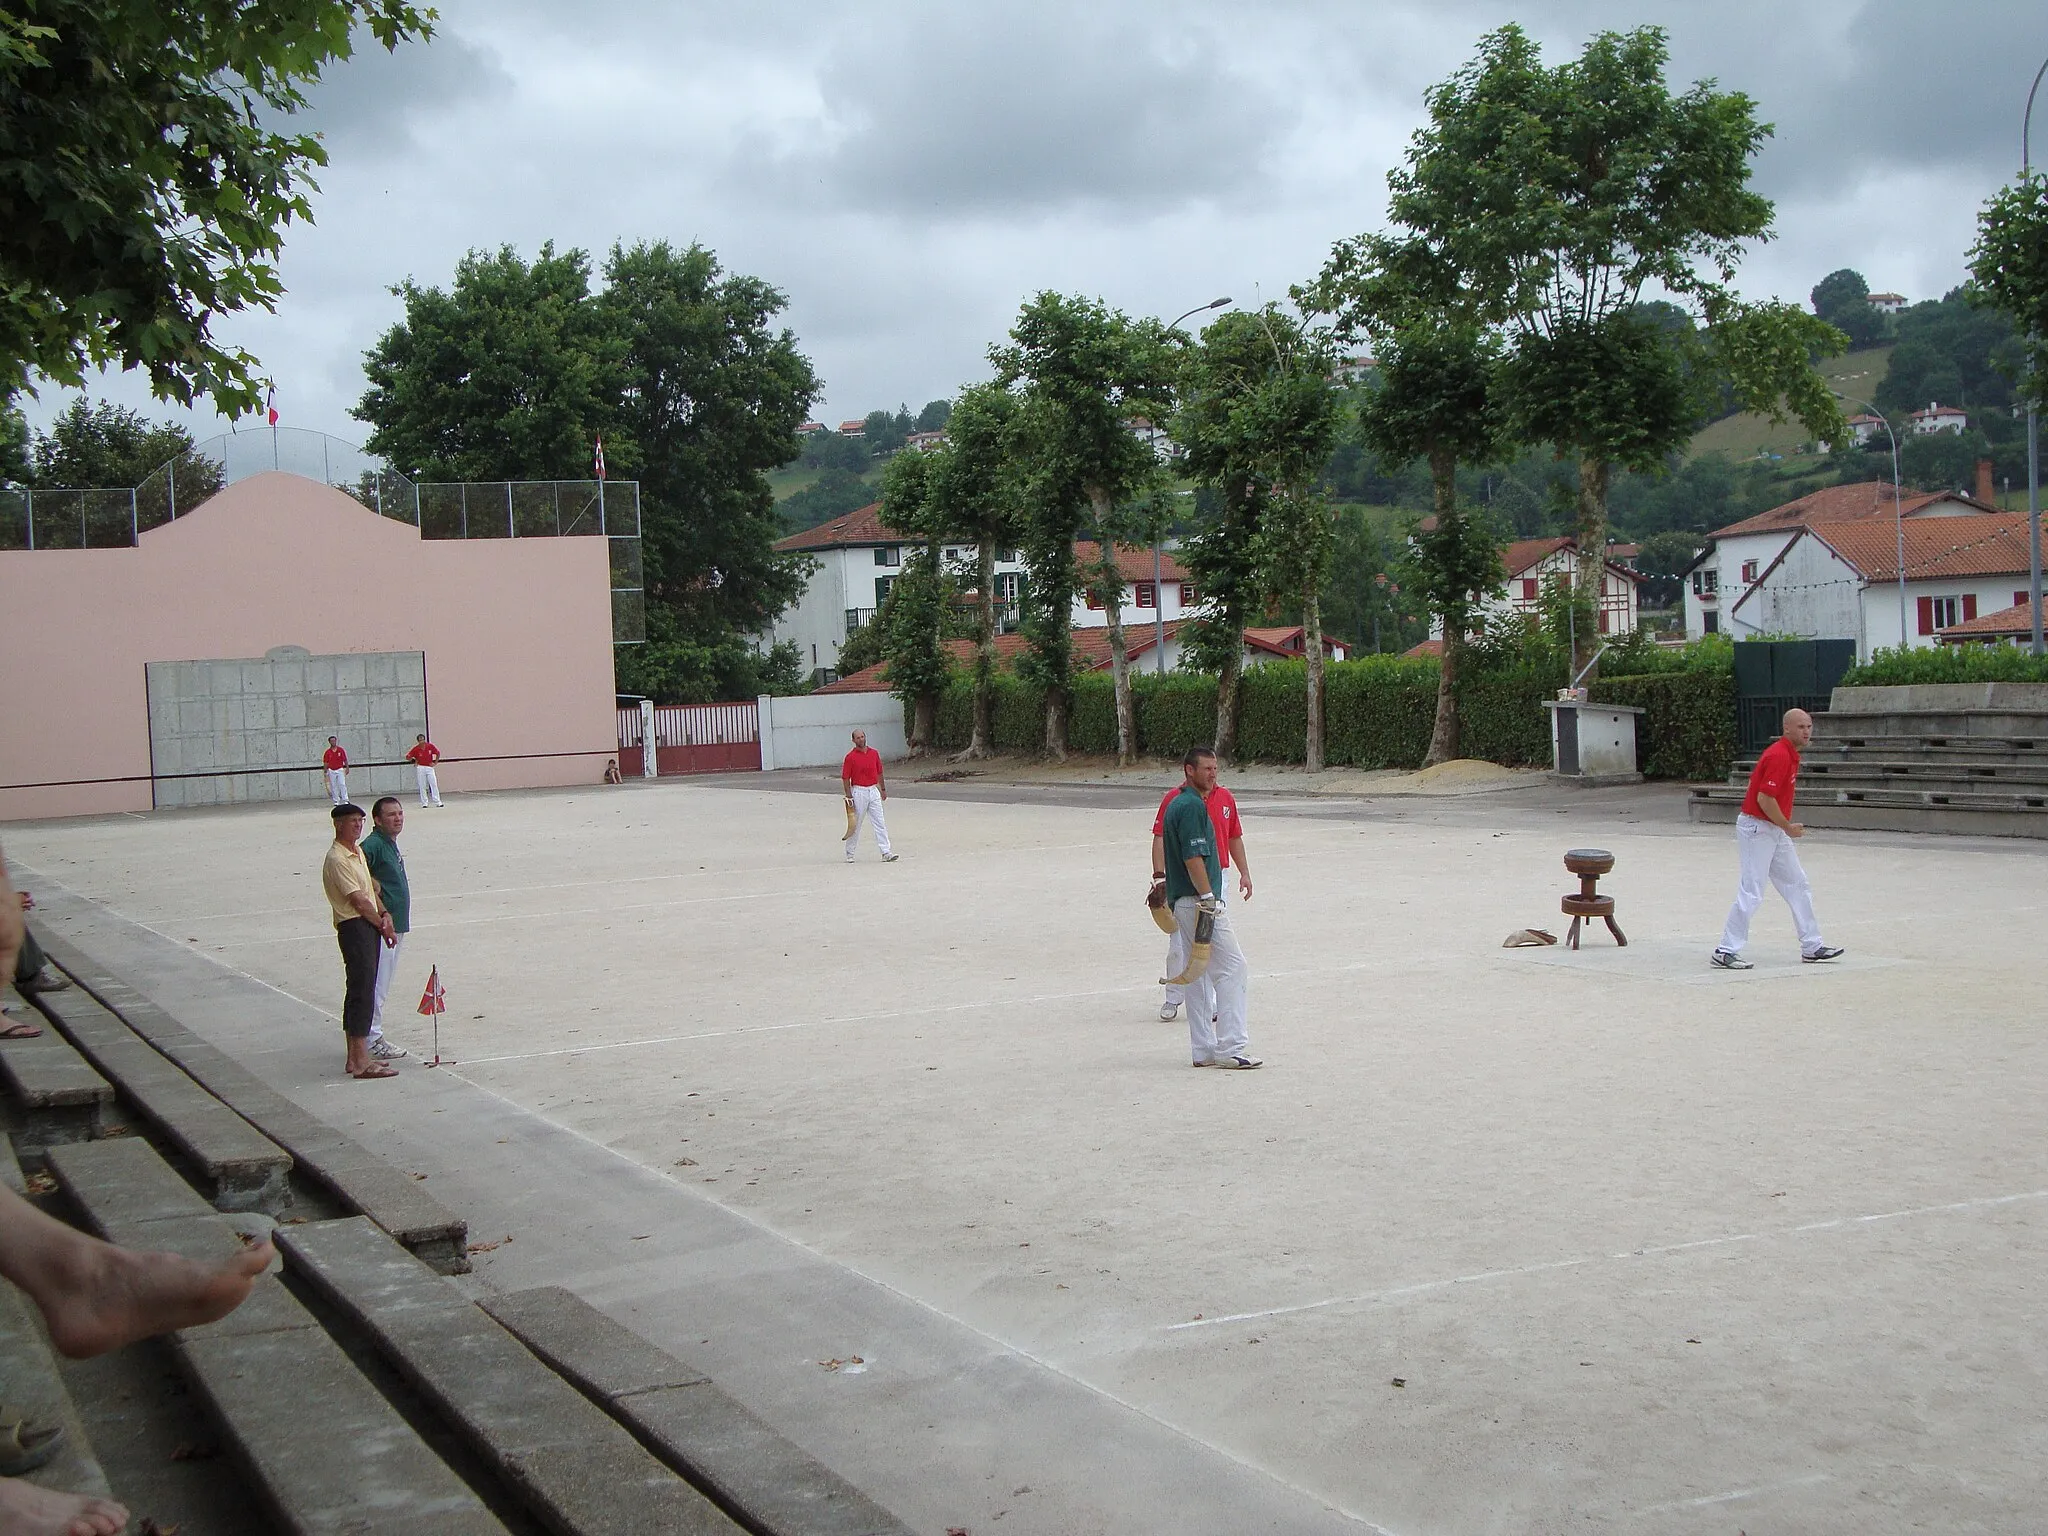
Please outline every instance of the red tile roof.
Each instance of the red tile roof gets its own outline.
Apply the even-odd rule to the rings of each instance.
[[[1150,583],[1153,578],[1153,555],[1150,546],[1117,545],[1116,550],[1116,564],[1125,581]],[[1170,551],[1161,551],[1162,580],[1169,582],[1180,583],[1190,580],[1189,574]],[[1075,556],[1084,573],[1099,560],[1099,545],[1096,541],[1078,540],[1075,544]]]
[[[1440,658],[1444,652],[1444,645],[1442,639],[1430,638],[1419,642],[1402,653],[1403,658]]]
[[[1305,625],[1247,628],[1242,632],[1247,645],[1254,649],[1290,658],[1299,658],[1305,655],[1306,647]],[[1321,640],[1326,654],[1340,647],[1349,647],[1325,633]]]
[[[1872,521],[1815,525],[1809,530],[1868,581],[1898,580],[1898,536],[1903,531],[1906,579],[1915,580],[2022,574],[2029,570],[2026,514],[1990,514],[1910,520],[1901,525]]]
[[[1983,615],[1939,631],[1936,638],[1947,643],[1997,639],[2004,637],[2031,638],[2033,621],[2033,603],[2026,602],[2010,608]]]
[[[1107,627],[1071,629],[1071,643],[1076,671],[1105,671],[1112,665]],[[878,663],[814,690],[814,694],[833,694],[889,691],[881,675],[887,663]],[[1154,626],[1149,621],[1125,626],[1127,657],[1133,659],[1152,650],[1155,638]],[[1013,670],[1016,659],[1028,646],[1022,633],[1012,633],[995,637],[996,662],[1000,669]],[[967,638],[946,640],[946,648],[957,668],[969,669],[974,661],[975,641]],[[1168,641],[1176,639],[1185,620],[1172,620],[1163,625]]]
[[[1571,535],[1541,539],[1521,540],[1510,543],[1502,550],[1502,560],[1505,573],[1510,578],[1520,575],[1550,556],[1562,550],[1575,547],[1575,540]]]
[[[802,532],[788,536],[776,542],[775,549],[779,551],[806,551],[851,546],[908,542],[909,537],[881,522],[881,503],[876,502]]]
[[[1893,487],[1885,482],[1875,481],[1825,488],[1711,532],[1709,540],[1745,534],[1794,530],[1821,522],[1838,523],[1861,519],[1894,518]],[[1911,519],[1944,500],[1958,503],[1961,511],[1991,512],[1996,509],[1958,492],[1924,493],[1904,493],[1898,500],[1898,514]]]

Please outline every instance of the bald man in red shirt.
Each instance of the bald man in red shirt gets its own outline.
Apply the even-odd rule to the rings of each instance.
[[[1776,887],[1792,910],[1803,962],[1831,962],[1845,951],[1824,943],[1812,903],[1810,887],[1794,845],[1805,833],[1804,825],[1791,819],[1801,750],[1811,739],[1814,724],[1808,712],[1796,708],[1785,712],[1782,736],[1763,751],[1752,773],[1737,824],[1740,876],[1738,892],[1710,964],[1722,970],[1746,970],[1754,967],[1740,955],[1747,942],[1751,917],[1762,900],[1766,882]]]

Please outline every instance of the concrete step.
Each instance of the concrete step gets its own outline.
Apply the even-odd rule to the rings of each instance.
[[[115,1496],[61,1374],[57,1355],[33,1302],[13,1284],[0,1284],[0,1381],[6,1406],[40,1423],[62,1425],[64,1440],[51,1460],[29,1477],[43,1487],[106,1497]],[[0,1137],[0,1179],[18,1194],[25,1190],[22,1170],[5,1137]]]
[[[910,1536],[911,1529],[739,1404],[698,1371],[646,1341],[563,1287],[545,1287],[483,1298],[480,1304],[543,1360],[637,1433],[642,1442],[752,1531],[768,1536]]]
[[[430,1448],[273,1273],[261,1277],[246,1303],[218,1322],[168,1335],[171,1352],[215,1417],[266,1502],[277,1531],[321,1536],[375,1532],[403,1536],[505,1536],[505,1528],[477,1496]],[[144,1140],[122,1138],[51,1148],[50,1167],[92,1231],[125,1247],[171,1251],[202,1261],[217,1261],[242,1246],[235,1219],[213,1211]],[[263,1217],[242,1216],[241,1221],[267,1227]]]
[[[102,1134],[114,1106],[114,1088],[64,1037],[29,1009],[6,1015],[7,1021],[41,1024],[42,1036],[32,1039],[0,1040],[0,1126],[13,1138],[15,1151],[34,1168],[42,1167],[42,1151],[51,1145],[97,1138]]]
[[[2048,820],[2048,794],[1986,789],[1980,782],[1965,781],[1953,787],[1895,782],[1830,784],[1825,787],[1802,785],[1795,804],[1795,818],[1805,821],[1825,807],[1858,804],[1901,807],[1945,807],[1959,811],[1975,810],[2039,815]],[[1741,805],[1746,797],[1746,785],[1696,786],[1691,792],[1692,800]]]
[[[2048,755],[2034,761],[2012,762],[1962,754],[1934,752],[1917,755],[1894,755],[1873,751],[1839,755],[1810,753],[1802,755],[1801,776],[1868,777],[1931,775],[2018,785],[2048,785]]]
[[[404,1173],[270,1087],[236,1061],[72,945],[54,937],[43,945],[52,962],[136,1033],[292,1156],[295,1176],[306,1179],[348,1211],[368,1217],[408,1249],[443,1274],[468,1273],[467,1224]]]
[[[183,1159],[219,1209],[261,1210],[278,1215],[290,1206],[290,1155],[148,1043],[83,989],[37,995],[36,1006],[135,1110]]]
[[[371,1339],[380,1352],[561,1536],[733,1536],[742,1528],[645,1448],[633,1435],[547,1366],[482,1309],[362,1217],[279,1229],[278,1240],[291,1269]]]
[[[2036,809],[2014,810],[1982,806],[1925,803],[1917,796],[1901,795],[1854,802],[1821,801],[1810,805],[1803,797],[1796,806],[1796,817],[1808,827],[2034,838],[2048,838],[2048,813]],[[1695,788],[1688,800],[1688,817],[1694,823],[1731,824],[1736,820],[1743,798],[1742,792],[1725,786]]]

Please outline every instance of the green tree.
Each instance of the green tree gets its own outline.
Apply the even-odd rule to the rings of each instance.
[[[903,447],[912,428],[912,419],[905,408],[893,413],[883,410],[871,411],[865,419],[863,438],[870,457],[894,453]]]
[[[1097,559],[1089,581],[1107,613],[1116,706],[1119,763],[1134,761],[1136,734],[1121,613],[1123,582],[1115,560],[1115,541],[1128,530],[1123,515],[1161,471],[1155,452],[1129,429],[1132,418],[1160,419],[1169,409],[1175,361],[1165,328],[1153,320],[1136,321],[1095,301],[1044,292],[1025,305],[1006,345],[990,349],[1000,382],[1020,396],[1012,431],[1029,485],[1026,554],[1031,573],[1025,623],[1034,676],[1046,691],[1046,748],[1063,759],[1071,701],[1070,605],[1075,581],[1073,539],[1085,527],[1097,541]]]
[[[1988,201],[1978,217],[1978,237],[1970,253],[1973,288],[1984,304],[2006,316],[2026,342],[2026,360],[2020,374],[2027,397],[2040,406],[2048,400],[2048,302],[2048,177],[2036,172],[2007,187]]]
[[[609,473],[630,479],[639,454],[619,421],[629,338],[592,302],[589,259],[580,249],[558,254],[549,241],[529,266],[509,245],[491,254],[472,251],[459,262],[451,288],[424,287],[408,279],[389,290],[404,302],[405,318],[385,331],[366,355],[368,387],[351,413],[373,427],[364,446],[401,472],[428,481],[548,480],[589,478],[595,439],[603,433]]]
[[[945,399],[937,399],[927,403],[918,414],[915,421],[914,430],[921,432],[946,430],[953,408],[953,402]]]
[[[193,440],[181,426],[151,422],[133,410],[104,401],[95,403],[80,395],[34,441],[29,482],[39,488],[134,488],[167,464],[174,464],[181,505],[193,505],[221,489],[222,473],[219,463],[192,454]]]
[[[1815,315],[1845,333],[1852,348],[1876,346],[1888,333],[1887,317],[1878,311],[1869,301],[1867,284],[1861,274],[1851,269],[1839,269],[1821,280],[1813,289],[1810,296]]]
[[[955,587],[941,559],[943,541],[951,531],[934,486],[933,463],[923,454],[898,454],[885,471],[881,506],[886,524],[922,541],[910,551],[886,597],[887,614],[877,613],[886,665],[883,676],[894,694],[911,707],[909,744],[914,754],[929,750],[934,739],[938,698],[951,677],[952,665],[946,645],[948,616]]]
[[[1403,167],[1391,174],[1393,219],[1490,292],[1506,292],[1513,338],[1504,374],[1520,435],[1547,442],[1578,465],[1577,536],[1580,549],[1605,548],[1608,486],[1616,467],[1653,470],[1686,442],[1706,406],[1708,384],[1725,380],[1743,406],[1781,421],[1789,410],[1821,441],[1842,436],[1842,414],[1810,359],[1841,350],[1846,337],[1792,305],[1742,303],[1731,289],[1745,244],[1768,236],[1773,205],[1748,187],[1753,157],[1768,132],[1749,98],[1702,83],[1677,96],[1665,86],[1666,45],[1660,28],[1600,34],[1570,63],[1547,69],[1526,34],[1512,24],[1485,37],[1477,60],[1428,93],[1430,125],[1417,134]],[[1644,299],[1660,294],[1686,307],[1702,327],[1688,340],[1638,310]],[[1597,602],[1600,562],[1581,561],[1580,582]]]
[[[430,35],[434,12],[395,0],[303,0],[288,6],[236,3],[148,5],[76,0],[29,0],[0,19],[0,401],[27,387],[32,373],[77,387],[90,367],[141,368],[156,395],[188,404],[205,395],[232,418],[261,404],[260,364],[245,350],[221,346],[211,334],[217,316],[274,307],[283,285],[274,265],[289,221],[313,218],[311,169],[328,161],[317,135],[280,133],[327,67],[350,56],[361,33],[387,48]]]
[[[997,604],[994,575],[995,552],[1018,545],[1025,527],[1018,466],[1012,455],[1011,425],[1017,403],[1010,392],[992,383],[968,388],[949,412],[947,444],[930,457],[930,495],[949,537],[973,543],[976,551],[976,647],[973,671],[973,719],[969,745],[960,756],[967,759],[985,758],[993,748],[992,706],[996,664]]]
[[[29,481],[32,472],[30,452],[31,432],[25,415],[18,409],[9,404],[0,403],[0,486],[20,485]]]
[[[875,487],[858,475],[838,467],[823,471],[812,484],[785,497],[778,505],[778,516],[783,530],[791,533],[806,530],[871,504],[877,499]]]
[[[605,346],[623,346],[617,419],[620,439],[636,450],[630,465],[641,479],[646,600],[675,612],[691,634],[707,642],[726,634],[757,635],[803,591],[808,560],[774,551],[782,530],[766,473],[797,456],[796,428],[807,416],[820,385],[791,332],[773,323],[788,303],[784,293],[759,278],[724,271],[712,251],[655,242],[613,248],[605,267],[606,288],[596,301]]]
[[[1634,567],[1647,578],[1642,589],[1642,598],[1647,605],[1661,607],[1674,606],[1682,600],[1682,577],[1698,557],[1704,542],[1695,532],[1674,530],[1656,533],[1642,541]]]

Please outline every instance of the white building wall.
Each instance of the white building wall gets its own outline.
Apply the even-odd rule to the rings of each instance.
[[[1755,639],[1764,634],[1789,635],[1812,639],[1846,639],[1858,642],[1859,655],[1863,654],[1861,590],[1864,584],[1860,574],[1815,537],[1800,537],[1775,568],[1767,568],[1761,581],[1728,605],[1723,630],[1736,640]]]
[[[1913,649],[1937,645],[1936,635],[1918,633],[1918,599],[1923,596],[1937,598],[1975,596],[1977,617],[2011,609],[2015,593],[2023,593],[2029,579],[2024,571],[2006,575],[1906,582],[1905,643]],[[1868,642],[1859,648],[1859,660],[1868,660],[1872,649],[1898,647],[1901,635],[1899,592],[1897,581],[1874,583],[1862,593],[1864,631]]]
[[[757,701],[763,771],[801,767],[838,766],[851,748],[850,732],[856,728],[865,731],[869,746],[890,762],[905,757],[908,751],[903,704],[890,693],[850,693],[789,697],[761,696]]]

